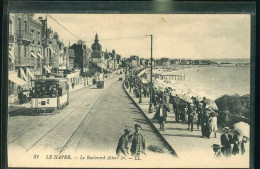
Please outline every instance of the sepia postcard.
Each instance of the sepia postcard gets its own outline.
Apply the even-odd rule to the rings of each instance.
[[[250,129],[251,121],[252,87],[251,14],[134,14],[46,13],[9,12],[8,17],[9,29],[8,44],[8,105],[7,145],[8,167],[75,168],[214,168],[249,168],[252,151]]]

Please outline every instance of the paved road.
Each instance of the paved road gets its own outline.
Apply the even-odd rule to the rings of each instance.
[[[170,158],[172,158],[163,142],[156,134],[143,116],[127,96],[122,87],[122,82],[118,81],[118,77],[106,80],[104,89],[97,89],[94,86],[81,89],[75,91],[70,94],[70,104],[59,113],[53,114],[32,115],[32,113],[22,112],[9,117],[8,133],[9,153],[20,150],[33,154],[36,152],[45,152],[58,154],[81,153],[88,153],[88,155],[101,155],[105,153],[115,155],[115,151],[119,137],[123,134],[125,128],[129,128],[134,132],[134,124],[139,123],[143,128],[142,132],[145,138],[148,149],[146,153],[152,156],[159,154],[148,150],[150,149],[150,147],[161,149],[164,153],[159,153],[160,156],[164,155]]]

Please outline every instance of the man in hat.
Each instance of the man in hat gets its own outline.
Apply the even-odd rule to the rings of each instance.
[[[231,144],[233,144],[233,139],[231,135],[229,133],[229,129],[230,131],[229,127],[224,127],[223,132],[224,130],[224,134],[221,135],[221,145],[223,146],[222,149],[222,153],[225,155],[223,156],[229,157],[231,154]]]
[[[210,116],[209,116],[211,112],[211,111],[208,105],[207,104],[203,110],[202,124],[201,122],[202,126],[202,136],[207,138],[210,139],[210,123],[209,125],[210,121],[209,123],[210,119]]]
[[[179,102],[176,94],[176,97],[173,97],[173,110],[175,114],[176,123],[177,122],[179,122],[180,110]]]
[[[189,107],[188,116],[188,131],[190,128],[192,132],[193,130],[193,122],[196,115],[196,112],[194,108],[194,104],[191,103]]]
[[[217,158],[221,158],[223,155],[222,151],[221,153],[221,149],[223,146],[222,145],[214,144],[212,144],[214,145],[210,147],[213,147],[213,151],[215,152],[214,157]]]
[[[143,136],[140,132],[142,128],[141,127],[139,124],[135,124],[135,133],[134,133],[130,136],[130,140],[132,143],[130,151],[131,151],[131,155],[136,157],[134,158],[137,160],[141,159],[140,158],[141,153],[144,153],[145,155],[145,140]]]
[[[165,124],[167,115],[167,111],[169,111],[169,108],[168,108],[161,102],[159,106],[156,111],[155,116],[154,115],[153,119],[157,119],[159,124],[160,124],[160,129],[164,129],[162,130],[165,131]]]
[[[118,142],[117,148],[116,149],[116,153],[118,157],[123,156],[127,156],[128,154],[128,138],[131,131],[129,129],[125,129],[124,132],[125,132],[124,135],[121,136]]]
[[[200,124],[201,126],[202,114],[203,114],[202,107],[202,103],[199,103],[197,109],[197,113],[196,111],[198,119],[197,120],[197,129],[199,129]]]
[[[227,106],[225,106],[224,109],[223,115],[224,125],[226,126],[230,126],[231,116],[230,111],[229,111]]]

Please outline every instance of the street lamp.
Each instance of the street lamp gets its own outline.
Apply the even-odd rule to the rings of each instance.
[[[145,36],[150,36],[151,38],[151,59],[150,57],[151,63],[150,78],[150,98],[149,109],[149,113],[152,113],[154,111],[153,108],[152,104],[153,90],[152,74],[153,66],[152,67],[153,60],[152,54],[153,46],[153,35],[147,35]]]

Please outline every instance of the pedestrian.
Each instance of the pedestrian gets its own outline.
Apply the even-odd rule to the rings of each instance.
[[[177,97],[173,97],[173,109],[175,116],[176,123],[177,122],[179,122],[180,113],[179,106],[179,102]]]
[[[233,155],[244,155],[245,151],[245,145],[243,144],[247,143],[247,138],[241,135],[240,134],[236,129],[234,132],[233,138],[234,144],[232,152]]]
[[[221,152],[221,148],[224,146],[217,144],[212,144],[214,145],[210,147],[213,147],[214,154],[214,158],[219,158],[223,157],[223,153]]]
[[[128,143],[129,135],[131,131],[129,129],[125,129],[124,132],[125,132],[124,135],[121,136],[118,142],[117,148],[116,149],[116,153],[118,157],[123,156],[125,157],[128,156],[129,152],[128,154]]]
[[[223,146],[222,149],[222,153],[223,153],[225,157],[229,157],[231,154],[231,144],[235,143],[234,142],[232,137],[229,133],[229,129],[230,131],[229,127],[224,127],[223,132],[224,130],[224,134],[222,134],[220,140],[221,138],[221,145]]]
[[[139,124],[135,124],[135,133],[134,133],[131,135],[130,135],[129,139],[131,142],[132,143],[130,151],[131,151],[131,155],[135,157],[135,160],[140,160],[141,153],[145,154],[146,145],[145,144],[145,140],[143,136],[140,131],[141,131],[142,128],[141,127]]]
[[[207,137],[206,138],[210,139],[210,115],[211,111],[208,105],[206,105],[204,109],[203,116],[203,127],[202,125],[203,129],[203,137]]]
[[[196,112],[194,108],[194,105],[191,103],[189,107],[188,114],[188,130],[192,129],[190,130],[193,131],[193,125],[194,119],[196,115]]]
[[[230,127],[231,117],[230,111],[229,111],[227,106],[225,106],[224,109],[223,116],[224,124],[222,125]]]
[[[18,97],[20,105],[23,104],[23,93],[24,92],[20,91],[19,90]]]
[[[215,138],[217,138],[217,134],[216,133],[218,129],[217,124],[217,114],[214,112],[212,112],[210,119],[210,124],[211,132],[215,132],[214,133]]]
[[[159,124],[160,124],[160,129],[164,129],[162,130],[165,131],[165,123],[167,115],[167,111],[163,103],[160,103],[159,107],[158,107],[154,117],[154,119],[157,119]]]
[[[202,107],[202,103],[199,103],[197,109],[197,113],[196,111],[197,115],[197,129],[199,129],[200,124],[201,126],[202,114],[203,114]]]
[[[205,108],[207,104],[206,103],[206,97],[203,97],[203,100],[201,102],[203,105],[202,104],[203,108]]]

